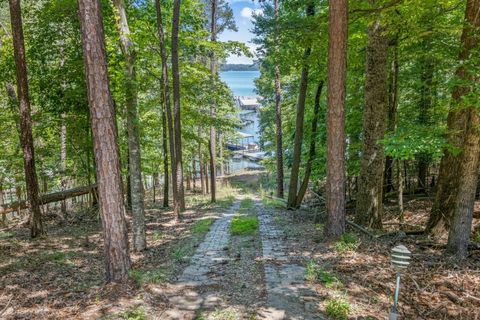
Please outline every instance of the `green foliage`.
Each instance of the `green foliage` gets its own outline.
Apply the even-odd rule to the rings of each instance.
[[[163,233],[159,231],[154,231],[156,232],[153,232],[152,236],[152,240],[157,241],[162,239],[164,235]]]
[[[285,208],[286,206],[286,202],[282,199],[266,197],[262,197],[262,202],[265,207],[274,208]]]
[[[233,310],[227,310],[229,309],[223,310],[218,309],[214,311],[209,318],[213,320],[235,320],[239,318],[239,316],[237,312]]]
[[[476,230],[478,231],[474,232],[473,237],[473,241],[479,243],[480,243],[480,230]]]
[[[316,223],[315,226],[315,230],[320,233],[323,233],[325,226],[324,224],[320,223]]]
[[[125,311],[118,314],[119,319],[130,320],[146,320],[147,318],[145,311],[142,306],[134,306],[136,307],[132,307]]]
[[[202,234],[206,233],[210,230],[210,226],[212,225],[215,220],[214,218],[208,218],[206,219],[202,219],[195,222],[192,228],[192,233],[195,234]]]
[[[324,284],[326,288],[339,288],[343,286],[343,285],[339,279],[329,271],[326,270],[321,267],[312,259],[307,265],[305,273],[305,279],[309,281],[318,282]]]
[[[254,206],[254,202],[253,199],[249,198],[245,198],[241,200],[240,204],[240,208],[243,209],[249,209],[253,207]]]
[[[36,263],[43,263],[50,262],[60,264],[71,264],[71,263],[70,259],[75,256],[75,252],[55,251],[49,251],[45,252],[42,252],[39,256],[35,258]]]
[[[326,301],[326,305],[325,310],[326,310],[326,314],[334,319],[341,320],[347,320],[351,309],[349,302],[344,299],[336,298],[332,299],[330,299]]]
[[[360,241],[358,235],[354,233],[345,233],[341,236],[340,240],[334,243],[334,249],[338,252],[340,252],[355,251],[360,244]]]
[[[5,239],[13,237],[13,233],[5,231],[0,231],[0,239]]]
[[[129,272],[129,276],[133,279],[141,286],[148,284],[158,284],[162,283],[165,279],[165,275],[164,271],[160,270],[151,270],[135,269],[131,269]]]
[[[230,228],[231,228],[231,233],[234,235],[251,235],[255,233],[257,231],[258,227],[258,218],[255,216],[246,216],[236,215],[232,220]]]

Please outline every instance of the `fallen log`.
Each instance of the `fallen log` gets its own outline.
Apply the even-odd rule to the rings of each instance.
[[[85,186],[52,193],[41,195],[39,199],[42,205],[54,202],[62,201],[71,198],[91,193],[96,191],[97,185],[88,185],[90,186]],[[0,205],[0,214],[5,214],[16,211],[20,209],[24,209],[28,208],[28,201],[23,200],[21,201],[11,202],[11,203]]]

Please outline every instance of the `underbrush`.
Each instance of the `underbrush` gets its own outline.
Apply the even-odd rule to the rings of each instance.
[[[351,251],[355,251],[358,247],[360,245],[360,241],[358,235],[354,233],[345,233],[341,236],[340,240],[334,243],[333,246],[335,250],[336,251],[341,253]]]
[[[342,298],[334,298],[326,301],[325,308],[327,315],[333,318],[333,319],[342,320],[347,320],[351,309],[350,305],[348,301]]]
[[[132,279],[136,281],[138,285],[143,286],[141,285],[152,284],[159,284],[165,281],[165,275],[164,271],[160,270],[151,270],[135,269],[131,269],[129,273],[129,275]]]
[[[258,227],[258,218],[255,216],[243,216],[237,215],[232,219],[231,226],[231,233],[234,235],[251,235],[253,234],[257,231]]]
[[[320,283],[324,284],[326,288],[339,288],[344,287],[342,283],[332,272],[328,271],[321,267],[312,259],[308,264],[306,269],[305,276],[306,280]]]
[[[207,219],[203,219],[196,221],[192,227],[192,233],[195,234],[200,234],[207,233],[210,229],[211,226],[215,220],[214,218],[205,218]]]

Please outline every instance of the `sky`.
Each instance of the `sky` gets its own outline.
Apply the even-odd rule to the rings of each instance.
[[[252,19],[252,13],[259,10],[258,5],[251,0],[227,0],[233,10],[238,32],[230,31],[228,30],[222,33],[218,38],[222,41],[227,41],[232,40],[243,42],[251,49],[253,54],[255,50],[255,45],[250,42],[254,35],[249,31],[253,28]],[[238,56],[232,55],[227,59],[227,63],[238,64],[251,64],[253,60],[244,56]]]

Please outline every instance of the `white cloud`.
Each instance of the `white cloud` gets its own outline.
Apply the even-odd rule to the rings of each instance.
[[[249,7],[244,7],[241,11],[241,16],[245,18],[251,19],[254,14],[259,15],[260,15],[263,13],[262,9],[253,9]]]

